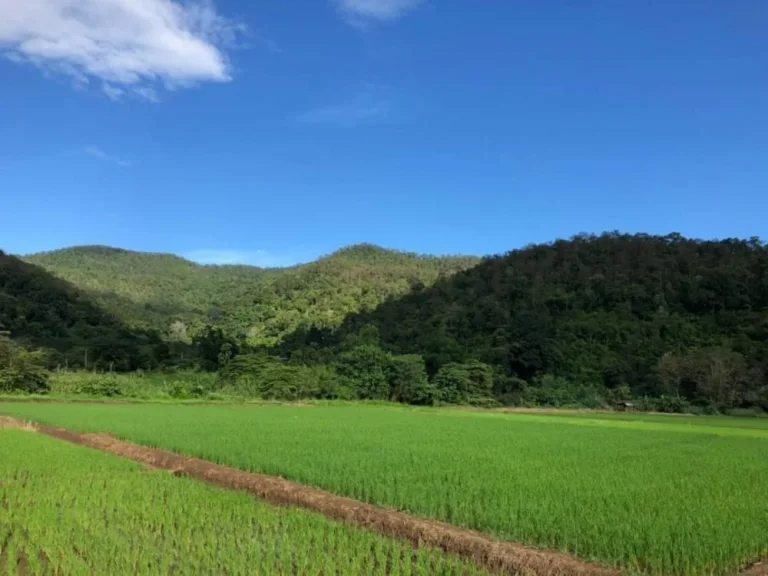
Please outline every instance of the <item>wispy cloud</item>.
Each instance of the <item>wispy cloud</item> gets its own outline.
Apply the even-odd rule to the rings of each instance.
[[[225,82],[231,80],[231,70],[225,50],[233,45],[243,27],[218,14],[211,0],[0,0],[0,48],[12,61],[33,63],[47,72],[51,70],[71,76],[77,84],[86,85],[95,80],[109,98],[118,99],[128,94],[150,100],[157,99],[157,89],[186,87],[203,82]]]
[[[231,265],[242,264],[267,268],[274,267],[283,267],[295,264],[298,260],[294,257],[284,254],[277,254],[264,250],[245,250],[223,249],[197,249],[184,254],[185,258],[197,263],[207,265]]]
[[[424,1],[422,0],[331,0],[343,16],[351,23],[356,25],[363,24],[370,21],[390,21],[396,19],[406,12],[416,7]]]
[[[125,96],[125,90],[105,82],[102,86],[102,90],[106,96],[113,100],[118,100]]]
[[[387,120],[392,112],[392,106],[389,100],[375,91],[369,89],[349,101],[339,104],[313,108],[300,113],[295,118],[298,122],[306,124],[328,124],[352,127],[369,124],[379,123]]]
[[[123,167],[131,167],[132,163],[124,159],[108,154],[96,146],[86,146],[80,151],[84,154],[104,161],[116,164]]]

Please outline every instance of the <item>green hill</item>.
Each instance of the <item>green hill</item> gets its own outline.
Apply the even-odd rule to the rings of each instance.
[[[759,396],[768,407],[768,247],[758,240],[695,241],[676,235],[663,236],[612,234],[585,236],[530,247],[485,259],[481,264],[362,314],[352,315],[328,341],[339,344],[368,324],[377,327],[382,346],[398,354],[423,354],[431,375],[445,364],[478,360],[493,366],[496,397],[520,396],[528,386],[540,389],[533,396],[540,401],[565,385],[561,378],[580,390],[614,390],[613,397],[621,397],[628,388],[634,396],[681,396],[725,406],[754,405]]]
[[[154,334],[129,329],[112,315],[96,306],[85,292],[52,275],[40,267],[28,263],[0,251],[0,330],[10,333],[11,339],[35,347],[41,347],[54,352],[50,364],[112,368],[123,370],[154,366],[167,355],[167,349]]]
[[[389,298],[403,295],[412,289],[432,285],[440,278],[471,266],[480,260],[470,257],[432,257],[394,251],[366,244],[345,248],[309,264],[280,269],[265,269],[248,266],[202,266],[173,255],[136,252],[99,246],[76,247],[28,256],[24,259],[43,268],[83,290],[97,303],[130,326],[157,329],[171,339],[184,340],[207,324],[219,326],[232,335],[245,336],[251,344],[272,345],[301,327],[335,328],[351,313],[372,309]]]

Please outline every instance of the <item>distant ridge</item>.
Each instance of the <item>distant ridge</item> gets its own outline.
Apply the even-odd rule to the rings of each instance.
[[[58,352],[52,363],[63,365],[79,365],[85,358],[88,366],[111,367],[117,369],[133,369],[154,364],[155,346],[161,342],[156,335],[129,329],[114,316],[94,303],[85,292],[39,267],[0,251],[0,328],[12,338],[31,346]]]
[[[253,344],[274,345],[301,326],[333,327],[339,325],[349,313],[372,309],[389,298],[405,294],[413,288],[432,285],[437,279],[475,265],[481,260],[475,257],[455,256],[440,257],[390,250],[368,242],[345,247],[311,262],[284,268],[263,268],[247,265],[203,265],[173,254],[135,251],[99,245],[77,246],[23,256],[24,260],[39,266],[85,291],[101,306],[130,326],[156,329],[169,338],[191,333],[207,324],[220,326],[231,334],[247,338]]]

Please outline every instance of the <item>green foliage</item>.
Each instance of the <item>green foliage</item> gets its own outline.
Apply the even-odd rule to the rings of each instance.
[[[437,393],[433,385],[429,382],[423,357],[419,355],[395,355],[390,358],[390,362],[387,368],[387,377],[390,390],[390,397],[392,401],[415,405],[432,405],[436,399]]]
[[[109,314],[98,308],[82,293],[66,282],[53,276],[41,268],[0,252],[0,327],[14,339],[57,352],[49,355],[50,363],[69,366],[121,370],[134,370],[138,368],[155,368],[167,359],[168,351],[157,334],[130,330]]]
[[[57,371],[50,374],[50,394],[60,397],[70,397],[84,395],[96,398],[112,398],[144,400],[155,399],[177,399],[214,398],[218,388],[216,374],[202,372],[169,370],[164,372],[103,373],[91,371]]]
[[[717,408],[738,406],[744,399],[754,400],[754,395],[751,391],[753,382],[759,382],[763,375],[758,368],[750,368],[742,354],[723,347],[707,347],[680,354],[666,353],[659,362],[659,378],[665,391],[677,397],[683,396],[687,401],[707,402]]]
[[[430,258],[363,245],[346,248],[310,264],[280,270],[198,266],[176,257],[93,247],[68,249],[28,258],[77,285],[79,289],[15,258],[0,256],[0,321],[16,338],[59,351],[52,364],[120,371],[175,365],[221,372],[221,382],[232,382],[228,366],[242,356],[266,349],[282,363],[272,365],[264,392],[272,397],[352,397],[417,402],[500,402],[508,405],[583,406],[600,407],[631,398],[643,406],[657,403],[665,410],[723,411],[764,406],[768,379],[768,248],[758,240],[691,241],[678,235],[656,236],[610,233],[527,247],[477,262],[470,258]],[[426,386],[420,374],[393,358],[415,354],[422,356],[430,382]],[[315,387],[302,379],[323,364],[336,376]],[[251,384],[236,386],[260,395],[261,385],[251,373]],[[120,317],[122,324],[90,303],[91,298]],[[491,367],[476,373],[460,366],[476,362]],[[142,332],[125,326],[155,327],[159,332]]]
[[[509,376],[502,373],[498,373],[494,375],[493,392],[494,397],[498,399],[501,404],[509,406],[521,405],[529,384],[524,380],[515,376]]]
[[[247,266],[200,266],[173,255],[141,253],[98,246],[77,247],[29,256],[27,260],[74,284],[127,325],[160,331],[166,339],[177,342],[187,342],[207,325],[223,329],[228,336],[255,346],[274,346],[295,332],[315,328],[335,328],[351,313],[372,309],[389,298],[402,295],[413,289],[431,285],[440,278],[473,266],[479,259],[468,257],[430,257],[388,250],[365,244],[346,248],[312,263],[283,269],[263,269]]]
[[[12,392],[45,393],[49,390],[48,373],[45,367],[46,359],[43,351],[29,351],[18,345],[6,337],[0,335],[0,392]]]
[[[529,247],[486,259],[476,267],[439,280],[435,285],[386,302],[373,311],[351,315],[334,336],[315,336],[328,347],[338,346],[365,326],[377,329],[381,347],[396,354],[415,353],[423,355],[433,382],[444,366],[478,360],[493,367],[496,398],[505,403],[533,402],[557,405],[632,397],[682,396],[684,404],[722,409],[760,405],[761,392],[768,384],[768,248],[757,239],[710,241],[687,240],[676,234],[665,236],[611,234],[584,236]],[[440,375],[447,401],[465,401],[460,374]],[[541,386],[545,375],[562,378],[560,392]]]
[[[411,404],[432,405],[436,398],[436,391],[428,379],[423,358],[419,355],[393,355],[384,351],[375,344],[363,344],[355,346],[339,355],[335,364],[336,371],[342,382],[355,391],[358,398],[369,400],[388,400]]]
[[[354,386],[330,366],[322,365],[303,365],[291,364],[263,353],[248,353],[236,356],[219,375],[219,389],[233,394],[266,399],[289,401],[313,398],[322,399],[354,399]]]
[[[170,449],[243,469],[278,475],[357,499],[493,534],[497,538],[617,564],[627,573],[679,576],[736,574],[744,565],[765,555],[768,526],[768,418],[743,419],[675,416],[572,414],[564,416],[506,414],[464,410],[363,406],[260,406],[256,407],[145,405],[54,405],[24,403],[3,405],[3,411],[23,418],[86,431],[110,432],[127,439]]]
[[[225,336],[221,328],[214,328],[210,326],[206,326],[204,330],[193,339],[193,346],[196,351],[198,360],[202,369],[210,371],[215,371],[220,369],[226,370],[229,363],[238,351],[237,344],[230,338]]]
[[[493,388],[493,375],[492,368],[486,364],[476,361],[472,361],[463,364],[457,363],[446,364],[439,370],[434,379],[434,385],[436,389],[437,398],[442,402],[453,404],[483,403],[492,396]]]
[[[269,506],[246,494],[220,489],[160,471],[153,471],[116,457],[24,431],[0,430],[0,470],[2,502],[0,573],[9,575],[80,574],[118,574],[382,574],[428,576],[435,574],[483,574],[470,563],[423,546],[416,549],[406,543],[301,510]]]
[[[124,394],[120,385],[120,381],[117,376],[106,374],[95,374],[89,378],[82,378],[76,391],[79,394],[101,397],[117,397]]]
[[[358,397],[362,399],[378,399],[385,400],[390,398],[390,388],[387,376],[391,362],[391,356],[376,345],[361,345],[343,353],[339,356],[336,366],[337,372],[342,376],[354,382],[357,389]]]

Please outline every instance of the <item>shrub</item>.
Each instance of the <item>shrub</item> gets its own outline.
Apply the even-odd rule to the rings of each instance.
[[[7,392],[19,391],[30,393],[47,393],[50,389],[48,372],[45,368],[46,362],[45,354],[41,351],[29,351],[17,345],[8,338],[0,337],[0,391]]]
[[[419,355],[392,356],[387,372],[387,377],[390,390],[390,399],[397,402],[419,405],[430,405],[434,403],[436,391],[428,380],[424,358]]]
[[[523,404],[524,400],[524,396],[528,386],[527,382],[515,376],[509,376],[501,374],[494,375],[494,395],[502,405],[509,406],[517,406]]]
[[[377,346],[368,344],[355,347],[341,355],[336,365],[337,370],[340,375],[354,382],[356,386],[358,397],[362,399],[377,399],[384,400],[389,399],[390,392],[387,374],[391,361],[391,356]]]
[[[77,393],[91,396],[112,397],[122,396],[123,392],[116,377],[108,375],[97,375],[84,378],[77,388]]]
[[[440,368],[435,377],[433,383],[437,390],[437,397],[441,402],[453,404],[469,403],[470,399],[489,398],[492,396],[493,384],[493,373],[491,367],[486,364],[476,361],[465,363],[450,363]]]

